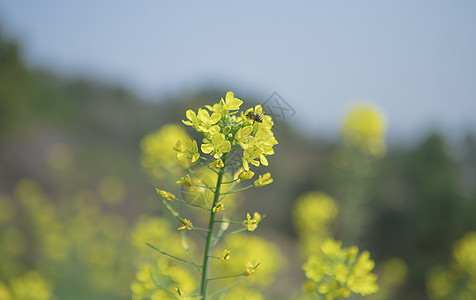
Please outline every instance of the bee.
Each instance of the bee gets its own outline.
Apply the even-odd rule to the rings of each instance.
[[[245,115],[250,119],[251,119],[256,122],[262,123],[263,121],[262,117],[259,114],[252,111],[250,111]]]

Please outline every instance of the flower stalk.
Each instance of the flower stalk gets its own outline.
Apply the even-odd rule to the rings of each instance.
[[[209,277],[208,279],[209,265],[209,261],[210,257],[212,257],[211,253],[213,237],[214,233],[215,219],[216,212],[212,209],[210,209],[210,217],[207,237],[206,241],[202,272],[202,277],[200,293],[203,300],[207,300],[207,292]],[[216,205],[220,196],[220,191],[225,170],[225,167],[223,167],[219,170],[212,206],[213,208]],[[226,167],[226,158],[227,154],[224,154],[222,161]]]
[[[253,178],[255,173],[250,168],[269,165],[266,156],[274,154],[273,146],[278,144],[271,129],[273,125],[271,117],[264,114],[260,105],[245,111],[239,111],[242,100],[235,98],[232,92],[228,92],[225,99],[212,106],[207,105],[196,112],[189,109],[186,113],[187,120],[182,120],[183,124],[191,127],[202,135],[202,144],[190,138],[175,142],[176,159],[186,172],[176,183],[184,189],[180,195],[175,195],[164,190],[156,189],[166,209],[180,224],[178,228],[182,236],[182,245],[191,260],[186,260],[177,255],[170,254],[157,247],[148,244],[151,248],[168,257],[195,267],[201,275],[199,287],[187,288],[187,284],[180,283],[172,275],[170,280],[177,283],[172,292],[183,298],[192,297],[204,300],[210,299],[226,291],[245,278],[256,272],[257,265],[246,265],[246,271],[241,273],[231,272],[222,276],[209,277],[211,263],[211,259],[217,259],[225,265],[230,265],[230,250],[225,249],[222,257],[212,254],[214,248],[222,238],[246,231],[254,231],[262,218],[261,214],[255,212],[252,217],[248,212],[246,221],[228,220],[227,213],[233,209],[233,200],[235,194],[251,188],[264,186],[273,182],[270,172],[262,175],[252,184],[241,188],[236,185]],[[182,210],[174,210],[174,202],[208,211],[208,225],[196,226],[200,221],[191,216],[184,216]],[[194,233],[205,239],[203,258],[196,260],[184,236]],[[234,283],[216,291],[215,284],[212,292],[210,280],[240,277]],[[250,111],[259,116],[258,122],[249,118]],[[228,231],[229,227],[241,225],[242,229],[235,229]],[[161,283],[154,285],[161,290],[166,289]],[[170,287],[165,293],[170,295]],[[201,259],[202,265],[197,264]]]

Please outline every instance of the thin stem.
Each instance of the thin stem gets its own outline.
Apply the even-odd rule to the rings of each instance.
[[[200,293],[202,297],[202,300],[206,300],[207,298],[209,260],[211,256],[211,252],[213,237],[214,228],[215,220],[215,213],[212,208],[210,211],[210,216],[208,232],[205,247],[204,259],[203,263],[201,283],[201,288]],[[216,186],[213,202],[211,207],[215,207],[215,206],[218,201],[220,194],[220,190],[223,178],[225,166],[219,170]],[[225,165],[227,154],[224,154],[222,160]]]
[[[198,268],[202,268],[201,266],[191,261],[190,261],[177,257],[166,252],[161,250],[158,248],[148,243],[146,243],[146,245],[159,252],[161,252],[160,253],[175,259],[179,261],[193,265]]]
[[[230,191],[228,192],[222,193],[222,195],[224,195],[236,193],[249,189],[255,186],[253,185],[249,185],[249,186],[239,189]]]
[[[226,234],[216,236],[215,239],[217,240],[223,237],[238,233],[242,232],[247,230],[247,228],[242,228]]]
[[[237,224],[241,224],[244,222],[240,221],[235,221],[219,220],[214,221],[218,223],[222,223]]]
[[[243,277],[237,280],[233,283],[218,291],[210,296],[209,299],[213,298],[227,290],[244,280],[247,277]]]
[[[209,280],[213,280],[224,279],[238,277],[244,276],[244,274],[242,273],[233,275],[226,276],[214,277],[207,279]]]
[[[195,207],[200,208],[205,210],[209,210],[208,208],[204,207],[203,206],[188,202],[184,200],[176,198],[174,201],[179,202]]]
[[[214,169],[209,166],[210,165],[204,164],[203,163],[199,161],[198,163],[205,167],[206,167],[212,171],[217,174],[222,173],[220,172],[222,171],[218,172]]]

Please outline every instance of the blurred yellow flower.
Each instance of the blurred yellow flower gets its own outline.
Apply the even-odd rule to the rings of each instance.
[[[321,246],[321,253],[310,256],[307,262],[303,265],[303,269],[307,278],[314,281],[317,285],[317,291],[321,294],[325,295],[326,299],[345,298],[349,297],[351,292],[357,293],[364,296],[370,294],[376,293],[378,289],[376,282],[377,276],[370,272],[374,267],[374,262],[370,259],[370,255],[368,251],[364,251],[357,258],[358,252],[357,247],[353,246],[349,248],[342,248],[342,243],[328,238]]]
[[[261,287],[266,286],[275,281],[276,277],[285,265],[285,259],[279,248],[274,244],[262,238],[247,234],[238,234],[226,237],[222,246],[223,252],[225,255],[225,249],[232,253],[232,257],[225,264],[216,259],[213,263],[217,274],[238,274],[243,273],[243,267],[249,262],[254,268],[259,262],[259,272],[253,275],[253,279],[244,281],[246,286],[257,286]],[[226,282],[231,283],[235,280],[232,278]],[[230,293],[234,294],[234,288]]]
[[[141,162],[143,167],[154,176],[158,178],[165,178],[169,173],[176,174],[180,173],[182,168],[177,168],[176,152],[174,151],[174,147],[179,140],[182,141],[187,140],[189,137],[185,130],[180,126],[173,124],[166,124],[159,129],[146,135],[140,142],[142,152],[141,157]]]
[[[427,291],[431,299],[440,299],[445,297],[449,295],[453,291],[454,287],[455,279],[453,275],[447,270],[441,266],[433,267],[428,273],[426,279],[426,283]]]
[[[10,280],[10,292],[13,297],[11,299],[20,300],[48,300],[52,298],[52,290],[51,286],[37,271],[31,271],[27,273],[20,277],[16,277]]]
[[[301,195],[296,200],[292,212],[294,224],[295,224],[298,234],[308,233],[312,234],[327,234],[328,228],[331,222],[336,218],[338,211],[338,207],[335,200],[330,196],[324,193],[314,191]]]
[[[373,103],[360,103],[362,104],[355,105],[347,114],[342,122],[341,135],[343,139],[349,146],[357,148],[376,157],[380,157],[384,155],[386,151],[385,139],[386,127],[386,122],[383,114]]]
[[[458,240],[453,247],[452,256],[454,260],[458,267],[458,268],[466,270],[476,281],[476,232],[469,232],[464,235],[462,239]]]

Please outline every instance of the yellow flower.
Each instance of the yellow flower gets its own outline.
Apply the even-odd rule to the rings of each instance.
[[[248,231],[253,231],[258,227],[258,223],[260,222],[262,217],[261,216],[258,212],[255,212],[252,219],[249,213],[247,213],[247,220],[243,221],[243,226],[247,227]]]
[[[338,212],[338,208],[335,200],[330,196],[324,193],[316,191],[312,192],[306,193],[298,197],[294,203],[294,206],[292,211],[294,223],[299,234],[311,234],[324,236],[328,234],[330,224],[336,217]]]
[[[271,175],[269,172],[262,175],[259,175],[259,179],[254,182],[254,186],[257,187],[262,187],[267,185],[273,182],[273,178],[272,180]]]
[[[306,263],[304,263],[302,267],[304,271],[307,278],[312,280],[316,282],[320,282],[321,281],[325,271],[326,267],[325,263],[323,262],[321,258],[315,255],[309,257]]]
[[[249,262],[247,262],[246,265],[246,271],[242,274],[245,276],[249,276],[257,272],[256,271],[256,270],[259,265],[259,263],[256,265],[254,265]]]
[[[252,178],[254,176],[254,172],[253,172],[249,170],[248,171],[244,171],[239,174],[238,178],[242,181],[248,180]]]
[[[385,140],[385,135],[386,129],[385,118],[382,112],[374,105],[370,103],[363,103],[353,108],[345,117],[342,123],[341,135],[344,140],[349,146],[358,148],[374,156],[379,157],[384,155],[386,151]]]
[[[357,293],[363,295],[373,294],[378,291],[378,287],[376,283],[377,276],[370,272],[373,268],[375,264],[370,258],[370,253],[367,251],[362,252],[360,256],[356,259],[358,251],[357,247],[353,246],[349,248],[342,248],[342,243],[328,238],[321,246],[321,253],[309,257],[307,262],[303,265],[303,269],[307,278],[314,281],[318,287],[317,291],[321,294],[325,295],[326,299],[343,298],[349,297],[351,292]]]
[[[218,159],[214,161],[209,164],[209,167],[214,168],[215,168],[219,169],[224,167],[224,164],[222,160],[220,159]]]
[[[253,130],[253,126],[247,126],[240,128],[235,135],[235,143],[239,144],[243,149],[250,147],[251,142],[254,138],[251,134]]]
[[[13,278],[10,282],[11,290],[11,294],[14,295],[14,299],[28,299],[47,300],[52,298],[52,290],[50,284],[46,281],[43,278],[37,271],[31,271],[20,277]]]
[[[188,119],[187,121],[183,120],[182,119],[183,124],[190,126],[191,126],[196,129],[199,127],[199,120],[196,114],[193,110],[187,110],[186,112],[186,116]]]
[[[181,180],[177,181],[176,180],[176,184],[182,184],[188,187],[191,187],[192,185],[192,179],[191,179],[189,174],[187,174],[186,177],[182,177]]]
[[[476,232],[467,232],[463,238],[459,240],[454,244],[452,252],[452,256],[458,267],[459,268],[465,270],[470,274],[476,279]]]
[[[167,200],[174,201],[176,197],[172,194],[166,191],[162,190],[156,189],[156,191],[159,195]]]
[[[184,167],[188,167],[189,165],[187,159],[191,161],[192,163],[198,160],[199,156],[200,156],[198,150],[197,142],[195,140],[187,139],[186,138],[185,143],[185,144],[181,142],[183,141],[178,140],[173,150],[177,151],[176,157],[177,161],[183,165]]]
[[[176,154],[174,150],[174,146],[178,140],[184,140],[189,137],[183,128],[174,124],[166,124],[160,128],[160,129],[150,133],[141,139],[140,144],[142,152],[140,157],[142,166],[150,173],[158,178],[164,178],[170,173],[175,174],[181,172],[181,168],[177,165]]]
[[[213,207],[212,211],[214,212],[217,212],[225,210],[223,203],[218,203]]]
[[[193,229],[193,225],[190,220],[184,218],[184,219],[181,220],[182,226],[178,228],[178,230],[182,230],[184,229],[191,230]]]
[[[238,110],[243,102],[243,101],[239,99],[234,97],[234,93],[230,91],[226,94],[225,100],[221,99],[221,103],[224,108],[228,111],[233,110]]]
[[[229,260],[230,258],[230,251],[226,249],[223,252],[223,254],[221,258],[219,259],[223,262],[225,262]]]
[[[230,152],[231,148],[231,145],[229,141],[225,140],[225,136],[222,134],[219,133],[212,135],[210,139],[204,139],[204,143],[201,145],[201,149],[203,153],[213,155],[215,159],[219,159],[222,155],[224,153]]]

